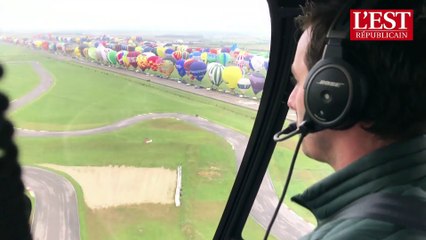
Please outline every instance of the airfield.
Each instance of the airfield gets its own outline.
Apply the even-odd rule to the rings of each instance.
[[[11,117],[17,120],[18,126],[17,137],[18,135],[18,141],[25,142],[24,138],[31,139],[27,143],[33,144],[39,141],[44,141],[52,147],[52,142],[37,139],[45,138],[58,141],[65,145],[72,145],[79,146],[84,143],[73,143],[73,138],[81,138],[76,141],[89,142],[84,136],[91,137],[102,143],[102,136],[117,136],[133,142],[131,148],[148,148],[160,143],[160,149],[174,142],[166,142],[167,137],[160,137],[162,135],[174,138],[180,137],[185,131],[196,132],[201,128],[210,133],[198,139],[184,138],[181,141],[189,141],[187,142],[199,141],[211,138],[215,139],[217,145],[227,148],[226,159],[234,159],[233,163],[228,163],[221,165],[215,162],[216,156],[205,156],[200,152],[197,153],[202,156],[203,160],[207,159],[207,164],[197,168],[192,172],[194,179],[199,179],[205,183],[205,187],[209,186],[216,181],[222,181],[226,179],[228,191],[232,181],[232,177],[236,172],[248,139],[247,134],[250,130],[250,124],[241,127],[234,119],[220,123],[220,117],[198,108],[194,111],[188,111],[185,113],[175,113],[164,110],[155,112],[147,112],[146,109],[137,109],[120,114],[120,117],[114,116],[99,120],[91,121],[88,115],[103,104],[83,111],[75,111],[86,116],[75,120],[75,122],[65,121],[63,124],[59,121],[48,129],[44,128],[47,124],[45,120],[37,121],[28,121],[30,113],[25,114],[25,111],[31,112],[34,104],[42,100],[44,96],[54,92],[54,88],[60,84],[57,78],[57,73],[53,73],[43,67],[44,63],[36,62],[38,61],[22,62],[17,61],[17,64],[25,64],[32,67],[35,72],[39,74],[40,82],[45,84],[36,85],[35,89],[39,89],[37,93],[30,91],[13,101],[10,108]],[[126,227],[133,226],[137,226],[127,232],[132,232],[133,236],[141,235],[148,236],[154,236],[149,239],[165,239],[160,237],[162,231],[167,232],[167,229],[157,229],[156,232],[150,232],[149,227],[140,227],[143,226],[150,226],[156,222],[160,221],[161,217],[150,217],[154,223],[125,223],[129,225],[118,230],[106,222],[93,225],[93,218],[99,222],[101,218],[106,218],[110,221],[114,221],[114,216],[120,218],[124,217],[132,209],[141,215],[148,214],[149,205],[152,209],[156,209],[163,205],[163,214],[165,208],[167,213],[173,218],[178,219],[182,217],[181,212],[187,208],[199,208],[204,205],[191,205],[191,201],[187,202],[186,198],[195,193],[186,193],[186,186],[191,185],[184,181],[183,207],[176,209],[175,208],[169,194],[164,202],[157,200],[129,202],[117,202],[113,204],[106,202],[96,205],[96,199],[94,205],[90,204],[84,196],[88,195],[94,191],[99,184],[99,182],[92,183],[92,189],[88,191],[82,179],[91,178],[89,177],[77,177],[76,172],[88,172],[82,166],[92,167],[92,172],[96,168],[102,168],[105,170],[106,166],[115,165],[113,169],[128,169],[122,166],[135,166],[139,168],[145,165],[153,169],[165,167],[173,172],[180,163],[176,161],[172,164],[156,163],[152,161],[144,164],[135,162],[134,157],[124,156],[125,160],[115,162],[112,156],[109,161],[105,160],[111,151],[107,151],[107,154],[92,158],[92,163],[89,161],[71,161],[75,156],[67,156],[65,161],[51,160],[59,156],[51,156],[47,153],[46,159],[33,160],[29,160],[30,154],[24,153],[23,163],[27,164],[34,166],[53,169],[65,173],[66,177],[76,180],[74,184],[80,184],[81,188],[81,192],[77,191],[80,200],[78,208],[86,208],[83,211],[79,210],[84,219],[82,223],[87,226],[82,228],[84,233],[79,234],[82,239],[92,239],[95,234],[99,234],[100,231],[107,231],[106,236],[110,227],[115,230],[109,230],[111,235],[125,236]],[[231,99],[233,107],[226,107],[231,112],[238,115],[245,115],[248,119],[252,119],[254,115],[251,111],[256,108],[258,102],[236,96],[232,96],[203,89],[198,89],[150,75],[146,76],[133,72],[124,73],[124,70],[118,69],[108,69],[108,67],[91,63],[86,63],[68,57],[51,55],[43,58],[47,58],[46,62],[53,61],[58,61],[58,59],[73,67],[74,71],[80,68],[86,71],[91,71],[102,76],[116,77],[117,71],[132,78],[125,83],[130,88],[135,88],[142,83],[138,79],[143,79],[145,86],[153,86],[155,81],[161,81],[170,85],[175,85],[198,93],[196,95],[206,95],[211,94],[222,97],[221,102],[230,102],[230,100],[223,100],[225,96]],[[265,199],[259,198],[256,202],[252,212],[255,221],[247,223],[254,229],[247,235],[254,236],[261,236],[261,229],[255,226],[259,224],[265,227],[265,223],[268,219],[268,213],[272,211],[277,202],[276,191],[272,183],[270,175],[266,176],[261,191]],[[217,216],[212,222],[202,223],[204,226],[188,220],[178,223],[171,221],[170,225],[166,224],[166,228],[170,226],[177,225],[177,227],[170,230],[170,234],[173,234],[173,239],[186,239],[190,238],[199,239],[209,238],[217,225],[215,222],[220,214],[220,209],[218,213],[208,213]],[[279,226],[272,232],[279,240],[285,238],[278,233],[291,232],[294,239],[310,230],[313,226],[300,218],[287,208],[283,208],[282,212],[276,225]],[[155,129],[161,132],[156,138],[154,133],[148,133],[139,130],[135,131],[142,134],[131,140],[124,135],[133,135],[129,130],[134,128]],[[89,176],[107,176],[118,181],[119,176],[131,176],[136,177],[144,174],[138,174],[133,175],[124,173],[116,175],[110,172],[106,174],[101,174],[97,175],[90,171]],[[223,187],[214,188],[221,193],[219,202],[223,204],[227,196],[227,191],[219,190]],[[206,195],[203,204],[218,204],[211,201],[218,197]],[[148,188],[141,186],[133,186],[133,191],[127,189],[127,192],[137,192],[136,189],[143,193]],[[223,103],[211,102],[211,100],[202,100],[203,104],[209,105],[218,105],[220,110]],[[115,198],[107,195],[109,193],[118,191],[105,189],[105,195],[101,195],[102,200]],[[184,165],[184,176],[192,171],[190,167]],[[152,143],[146,144],[143,140],[148,137],[152,139]],[[179,93],[173,93],[179,98],[185,98],[183,94]],[[213,126],[219,129],[217,131],[210,129],[206,126]],[[171,184],[167,188],[174,184],[173,180],[163,180]],[[104,159],[93,164],[94,159],[98,159],[103,157]],[[198,226],[200,229],[207,228],[204,232],[197,232]],[[173,133],[174,129],[183,129],[184,131]],[[119,131],[129,131],[120,137],[120,136]],[[133,182],[144,182],[140,179],[134,178]],[[165,92],[178,91],[183,91],[166,89]],[[237,105],[250,110],[241,110]],[[114,143],[107,142],[108,146],[114,146]],[[35,155],[41,153],[33,149]],[[205,195],[205,190],[200,190],[200,193]],[[59,238],[62,239],[76,239],[70,236],[69,238]],[[206,148],[201,147],[195,151],[199,151]],[[38,199],[36,202],[36,209],[41,209],[37,205]],[[92,228],[101,228],[94,232]],[[159,180],[154,183],[162,185]],[[106,182],[106,186],[114,184]],[[43,230],[46,224],[41,224]],[[70,123],[77,123],[75,127]],[[49,110],[44,108],[43,113]],[[154,153],[150,152],[152,159]],[[137,215],[132,217],[137,220]],[[176,176],[172,172],[170,176]],[[128,239],[121,236],[120,239]],[[148,124],[143,123],[146,119]],[[200,220],[205,217],[199,216]],[[215,137],[220,136],[221,140]],[[44,232],[45,235],[47,231],[39,230]],[[179,141],[175,143],[183,144]],[[116,209],[111,211],[111,207]],[[189,216],[189,220],[194,216]],[[214,99],[213,96],[208,99]],[[180,161],[186,158],[180,158]],[[118,185],[114,188],[120,188]],[[289,239],[287,235],[285,239]],[[154,121],[161,125],[159,126]],[[94,177],[98,179],[101,177]]]

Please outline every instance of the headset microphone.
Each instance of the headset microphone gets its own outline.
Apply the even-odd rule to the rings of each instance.
[[[278,132],[273,136],[273,140],[277,142],[286,140],[298,134],[303,134],[305,135],[311,132],[314,132],[314,130],[310,121],[303,121],[298,127],[296,122],[292,123],[286,128]]]
[[[264,239],[267,239],[277,216],[280,208],[284,200],[290,181],[294,168],[298,153],[301,145],[304,138],[310,131],[312,123],[308,121],[303,121],[298,127],[296,123],[292,123],[286,128],[277,133],[273,137],[274,141],[278,142],[279,141],[283,141],[288,139],[298,134],[301,134],[295,149],[288,172],[286,181],[284,186],[283,191],[279,200],[278,205],[275,210],[267,229],[265,233]]]

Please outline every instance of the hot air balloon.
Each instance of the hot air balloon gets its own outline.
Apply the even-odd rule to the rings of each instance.
[[[238,81],[242,78],[242,74],[241,69],[237,66],[228,66],[226,67],[225,67],[222,73],[222,77],[228,88],[232,90],[236,88],[237,86]]]
[[[89,48],[84,48],[82,52],[82,54],[85,58],[89,58],[88,52]]]
[[[250,63],[250,67],[255,71],[261,71],[263,69],[265,61],[265,58],[261,56],[255,56],[251,58]]]
[[[43,41],[41,45],[41,47],[42,49],[47,51],[49,48],[49,42],[45,41]]]
[[[208,63],[212,63],[217,61],[217,54],[212,53],[208,53],[207,56],[207,61]]]
[[[109,62],[110,63],[114,65],[118,64],[117,63],[117,52],[113,50],[112,50],[108,53],[107,58]]]
[[[164,60],[163,58],[163,61],[160,66],[159,69],[161,73],[163,73],[166,78],[169,78],[174,69],[174,64],[173,62],[169,60]]]
[[[240,89],[243,94],[250,88],[251,84],[250,80],[246,78],[244,78],[244,77],[240,79],[237,83],[238,88]]]
[[[153,53],[151,52],[143,52],[142,55],[146,56],[148,58],[153,56],[157,56]]]
[[[176,51],[172,53],[172,56],[177,60],[178,60],[182,59],[182,52],[180,51]]]
[[[213,48],[209,50],[209,54],[210,53],[217,55],[219,52],[219,50],[217,49],[213,49]]]
[[[156,48],[157,56],[158,56],[162,58],[166,57],[165,56],[165,50],[167,50],[163,47],[158,47]]]
[[[187,75],[190,76],[190,68],[191,64],[195,62],[197,60],[193,59],[187,59],[184,63],[184,68],[186,72]],[[190,78],[193,79],[193,77]]]
[[[147,59],[147,56],[146,56],[142,54],[138,56],[137,57],[136,59],[138,67],[143,71],[144,71],[149,67]]]
[[[237,66],[239,66],[242,71],[245,71],[244,68],[245,65],[244,56],[243,54],[240,54],[236,57],[235,62]]]
[[[268,60],[264,62],[264,66],[265,70],[268,70],[269,62]]]
[[[96,54],[96,48],[94,47],[90,47],[88,50],[88,55],[91,60],[95,60],[97,59]]]
[[[117,61],[120,65],[124,65],[123,56],[124,58],[124,56],[127,52],[128,51],[120,50],[121,51],[117,52]]]
[[[217,62],[218,62],[225,66],[229,63],[231,59],[231,55],[229,53],[223,52],[221,53],[217,56]]]
[[[81,52],[79,48],[80,47],[76,47],[74,50],[74,55],[79,58],[80,56],[81,58]]]
[[[209,63],[207,67],[208,75],[213,86],[219,87],[222,83],[223,81],[222,75],[224,68],[224,67],[222,64],[218,63]]]
[[[165,51],[165,56],[169,56],[173,54],[174,50],[170,48],[167,48]]]
[[[202,60],[201,59],[201,52],[197,51],[190,53],[189,57],[192,58],[196,59],[198,61]]]
[[[207,63],[208,57],[208,52],[202,52],[200,58],[204,63]]]
[[[154,71],[157,71],[159,67],[162,62],[162,58],[158,56],[152,56],[147,59],[148,63],[150,69]]]
[[[186,75],[186,70],[185,72],[184,66],[185,60],[181,59],[177,61],[176,62],[175,67],[178,72],[178,73],[180,76],[182,80],[182,77]]]
[[[128,58],[127,57],[127,56],[129,52],[127,51],[125,51],[123,57],[122,55],[123,66],[126,68],[130,67],[130,63]]]
[[[199,81],[202,81],[203,77],[205,76],[206,72],[207,65],[203,62],[199,61],[195,61],[197,62],[193,62],[190,66],[190,72],[193,77]]]
[[[140,52],[138,53],[142,53],[143,52],[143,48],[141,46],[137,46],[136,48],[135,46],[135,51]]]
[[[249,79],[254,93],[256,94],[263,90],[264,85],[265,81],[265,76],[264,76],[259,72],[252,72],[254,73],[250,74]]]
[[[100,44],[99,43],[97,48],[96,46],[96,60],[100,62],[103,61],[103,55],[105,54],[104,49],[105,49],[104,45]]]
[[[129,62],[130,66],[131,66],[136,69],[137,67],[137,63],[136,59],[140,54],[140,52],[134,51],[127,53],[127,58]]]
[[[186,59],[185,60],[189,58],[189,53],[185,51],[183,51],[182,54],[182,59]]]
[[[49,50],[53,52],[56,51],[56,44],[54,43],[50,43],[49,46]]]

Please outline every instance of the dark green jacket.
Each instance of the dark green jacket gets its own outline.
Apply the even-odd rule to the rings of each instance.
[[[307,189],[304,193],[293,197],[292,200],[309,209],[316,217],[318,224],[316,230],[301,239],[306,240],[321,239],[328,240],[366,240],[375,239],[398,240],[426,240],[426,232],[409,228],[384,221],[365,218],[355,218],[330,220],[335,214],[356,200],[373,193],[391,193],[403,196],[413,196],[426,204],[426,134],[404,142],[395,143],[380,149],[362,158],[343,169],[333,174]],[[426,221],[425,215],[422,221]]]

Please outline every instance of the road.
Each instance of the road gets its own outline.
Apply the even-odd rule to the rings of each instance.
[[[240,133],[210,122],[202,118],[174,113],[164,113],[162,114],[147,114],[139,115],[105,126],[97,128],[84,130],[59,132],[37,131],[26,129],[17,129],[16,134],[20,136],[38,136],[42,137],[53,136],[70,136],[94,134],[104,132],[112,131],[135,124],[141,121],[158,118],[175,118],[189,122],[223,137],[231,144],[234,149],[238,167],[240,165],[248,140],[248,138]],[[297,239],[313,229],[313,225],[306,222],[285,206],[283,205],[272,230],[270,233],[279,239]],[[278,202],[278,199],[268,173],[266,174],[261,186],[258,196],[253,206],[251,214],[259,224],[266,228],[270,220],[274,210]],[[57,216],[40,217],[36,217],[37,221],[34,222],[34,239],[58,239],[56,236],[64,233],[54,233],[56,229],[72,228],[72,224],[78,223],[78,214],[76,210],[75,216],[69,218],[75,220],[67,220],[63,214],[64,225],[56,228],[51,227],[45,228],[49,223],[42,219],[58,219]],[[11,109],[16,109],[40,97],[45,91],[49,89],[53,82],[48,72],[38,63],[32,63],[33,67],[40,76],[41,80],[40,85],[28,95],[11,103]],[[39,184],[48,184],[49,181],[36,178],[28,178],[27,171],[24,171],[25,184],[31,188]],[[50,189],[55,193],[64,192],[62,195],[67,196],[67,188],[61,190],[59,184],[43,188]],[[229,95],[232,100],[233,104],[245,106],[255,106],[255,104],[242,103],[238,97]],[[36,205],[36,214],[46,215],[49,210],[44,208],[49,206]],[[53,199],[44,199],[42,194],[35,191],[42,191],[33,189],[38,200],[43,202],[58,201]],[[186,89],[192,89],[185,85],[177,83],[173,81],[166,81],[154,77],[150,77],[153,82],[158,80],[162,83],[167,82],[183,86]],[[193,89],[201,96],[200,92],[211,92],[219,95],[223,97],[224,94],[211,91],[197,91],[201,89]],[[31,171],[38,171],[42,175],[47,171],[34,168]],[[80,239],[70,235],[70,238],[59,238],[60,239]],[[44,229],[50,229],[43,231],[35,231],[39,228]],[[73,210],[62,210],[71,213]],[[123,71],[125,70],[114,69],[114,71]],[[67,203],[62,206],[67,209]],[[79,232],[79,230],[69,230],[75,232]],[[53,204],[59,206],[62,204]]]
[[[34,192],[36,201],[34,210],[36,210],[31,226],[32,235],[34,240],[75,240],[80,239],[80,228],[78,214],[77,200],[76,193],[71,183],[63,177],[49,171],[38,168],[25,166],[27,167],[23,167],[23,179],[25,186]]]
[[[35,194],[36,202],[34,209],[35,209],[33,220],[31,224],[31,231],[34,240],[80,240],[80,228],[78,212],[77,200],[75,191],[71,183],[63,177],[55,173],[39,168],[24,166],[22,176],[26,188]],[[40,78],[40,84],[30,92],[24,96],[11,102],[8,111],[11,112],[31,103],[42,96],[53,84],[53,80],[50,74],[37,62],[29,62]],[[15,134],[20,135],[19,128]]]

